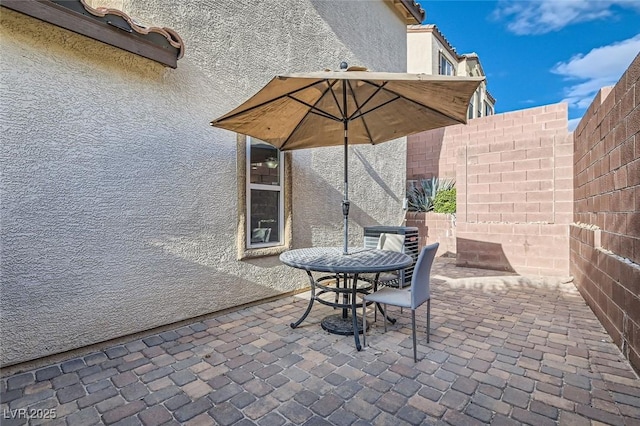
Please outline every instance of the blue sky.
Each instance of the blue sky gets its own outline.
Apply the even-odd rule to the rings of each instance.
[[[459,54],[474,52],[478,55],[487,77],[488,90],[496,99],[496,113],[516,110],[564,101],[569,104],[570,131],[573,129],[599,89],[616,83],[640,50],[640,0],[539,0],[533,1],[513,0],[488,1],[418,0],[426,13],[424,24],[435,24]]]

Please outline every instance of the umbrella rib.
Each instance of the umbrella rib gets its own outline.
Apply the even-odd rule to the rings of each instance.
[[[355,104],[357,109],[352,116],[348,118],[349,121],[353,120],[356,113],[361,110],[361,108],[365,105],[379,92],[380,88],[375,91],[368,99],[366,99],[362,105],[359,105],[358,100],[357,100],[350,81],[346,81],[351,91],[353,98]],[[362,122],[365,130],[370,141],[373,142],[373,139],[370,132],[367,124],[364,118],[362,118]]]
[[[323,117],[337,121],[341,121],[343,120],[317,107],[302,100],[296,98],[292,96],[287,96],[291,99],[306,106],[310,109],[309,113],[315,114]]]
[[[401,98],[398,94],[396,97],[385,102],[379,105],[378,105],[371,109],[360,113],[359,115],[350,117],[350,120],[354,120],[362,117],[368,114],[397,100]]]
[[[338,121],[342,121],[341,119],[330,114],[318,108],[314,105],[309,104],[294,97],[290,95],[288,95],[289,98],[294,100],[308,107],[309,109],[304,116],[300,119],[295,127],[283,142],[280,147],[280,149],[285,148],[291,138],[302,124],[307,116],[311,113],[330,119]],[[320,101],[325,95],[329,90],[333,95],[335,99],[332,88],[336,84],[337,80],[329,84],[328,79],[323,80],[316,83],[327,82],[327,87],[319,97],[316,103]]]
[[[363,103],[362,105],[357,108],[355,112],[347,119],[351,120],[355,117],[357,118],[363,115],[362,113],[357,115],[356,117],[356,114],[360,111],[361,113],[362,108],[374,97],[381,91],[388,82],[384,82],[384,84],[380,86],[373,84],[377,88],[374,93],[369,96]],[[353,95],[354,100],[357,107],[357,101],[355,97],[355,95]],[[351,89],[351,85],[349,81],[349,86]],[[352,89],[352,94],[354,93]]]
[[[226,116],[214,121],[214,123],[219,123],[217,122],[225,121],[229,119],[248,112],[278,100],[287,97],[291,97],[291,95],[296,93],[307,89],[327,80],[319,80],[321,81],[316,81],[305,86],[295,90],[276,97],[263,102],[241,111],[239,111],[230,115]]]
[[[330,84],[329,85],[328,80],[324,80],[328,83],[328,87],[327,90],[331,89],[331,93],[336,105],[338,109],[341,113],[342,114],[341,121],[343,121],[347,118],[346,103],[344,106],[345,110],[342,110],[340,102],[339,102],[333,89],[333,86],[337,83],[338,79],[336,79]],[[324,92],[323,95],[324,97]]]
[[[376,87],[380,87],[384,90],[398,97],[398,98],[402,98],[421,107],[425,108],[441,116],[443,116],[456,122],[461,124],[461,121],[450,115],[442,112],[429,106],[409,98],[401,95],[394,91],[381,86],[372,82],[368,80],[363,80],[364,82]]]

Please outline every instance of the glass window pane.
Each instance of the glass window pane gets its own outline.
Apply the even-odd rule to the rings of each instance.
[[[279,219],[280,195],[280,191],[272,191],[251,189],[251,204],[250,208],[251,226],[251,243],[256,244],[280,241],[279,231],[280,227]]]
[[[280,172],[279,153],[276,148],[264,142],[251,138],[250,164],[250,183],[273,185],[279,185],[280,179]]]

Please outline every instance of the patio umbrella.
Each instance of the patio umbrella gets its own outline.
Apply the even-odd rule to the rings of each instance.
[[[349,209],[348,186],[348,146],[355,144],[376,144],[432,129],[466,122],[470,99],[484,77],[463,77],[417,74],[370,72],[361,67],[352,67],[343,71],[324,71],[276,76],[265,86],[241,105],[223,116],[212,121],[211,125],[254,137],[269,143],[280,150],[292,150],[340,145],[344,145],[344,195],[342,206],[344,221],[344,254],[348,254],[348,219]]]

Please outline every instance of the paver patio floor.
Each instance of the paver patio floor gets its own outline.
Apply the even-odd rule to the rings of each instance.
[[[85,425],[95,424],[282,425],[286,424],[333,425],[478,424],[584,425],[595,424],[640,425],[640,381],[572,284],[546,279],[515,276],[495,277],[497,272],[455,267],[450,259],[439,258],[432,272],[432,343],[426,344],[425,327],[426,303],[418,312],[419,363],[413,363],[409,312],[392,311],[398,322],[384,333],[381,318],[374,325],[372,313],[366,349],[357,353],[351,336],[328,335],[318,324],[333,309],[317,304],[300,328],[291,329],[288,324],[302,315],[309,296],[304,293],[218,315],[53,364],[3,377],[0,381],[2,424],[52,424]],[[25,414],[44,415],[55,409],[55,420],[11,418]]]

